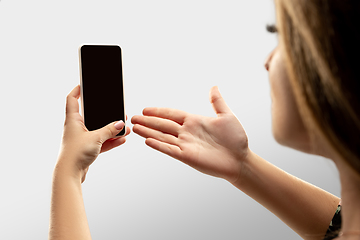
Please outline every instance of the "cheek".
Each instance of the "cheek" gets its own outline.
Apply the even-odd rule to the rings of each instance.
[[[283,145],[303,151],[307,151],[309,142],[307,133],[300,115],[298,109],[287,74],[284,68],[283,68],[279,64],[278,67],[273,69],[269,74],[271,91],[272,103],[272,129],[275,140],[279,143]]]
[[[272,101],[271,106],[272,122],[272,126],[273,134],[276,140],[281,144],[283,144],[289,136],[287,135],[293,127],[291,125],[295,122],[291,119],[293,114],[291,112],[293,108],[292,107],[289,100],[287,90],[286,92],[282,84],[283,80],[275,71],[273,74],[270,74],[271,97]]]

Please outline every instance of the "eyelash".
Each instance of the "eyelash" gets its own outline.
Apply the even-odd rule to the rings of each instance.
[[[272,24],[268,25],[270,24],[266,25],[266,30],[271,33],[277,33],[278,31],[276,25]]]

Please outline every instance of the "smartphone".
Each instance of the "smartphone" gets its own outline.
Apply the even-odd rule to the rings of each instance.
[[[122,52],[120,46],[114,45],[83,45],[79,47],[81,99],[83,117],[86,128],[90,131],[101,128],[112,122],[121,120],[125,123],[124,89],[123,85]],[[125,135],[125,127],[117,136],[121,136]]]

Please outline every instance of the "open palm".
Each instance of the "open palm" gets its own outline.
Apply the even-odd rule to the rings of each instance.
[[[224,178],[231,182],[236,181],[239,177],[241,166],[249,151],[247,137],[242,125],[226,104],[218,91],[217,87],[213,87],[210,92],[210,100],[217,115],[216,118],[207,117],[191,114],[178,110],[166,108],[145,108],[143,111],[143,116],[134,116],[131,121],[134,124],[133,131],[146,139],[146,144],[155,149],[179,160],[204,173],[214,176]]]

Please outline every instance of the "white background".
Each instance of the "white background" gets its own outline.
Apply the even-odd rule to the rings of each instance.
[[[212,86],[217,85],[228,104],[241,121],[247,132],[252,150],[277,166],[301,178],[338,195],[340,191],[337,170],[329,160],[300,153],[277,144],[272,138],[271,129],[269,86],[263,63],[267,55],[276,45],[276,36],[265,32],[265,24],[276,22],[272,0],[221,0],[184,0],[180,1],[160,0],[104,0],[100,1],[86,0],[1,0],[0,5],[0,58],[1,150],[0,173],[0,239],[46,239],[48,231],[52,172],[58,153],[64,118],[65,96],[79,83],[78,48],[83,43],[119,44],[123,51],[126,110],[129,117],[139,113],[147,106],[171,107],[206,116],[215,116],[208,100],[208,92]],[[158,240],[179,239],[300,239],[296,234],[267,210],[224,180],[208,176],[145,146],[143,139],[131,132],[126,144],[100,156],[91,167],[83,187],[84,198],[90,227],[94,239],[154,239]]]

